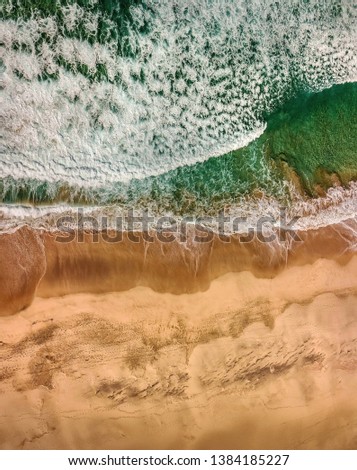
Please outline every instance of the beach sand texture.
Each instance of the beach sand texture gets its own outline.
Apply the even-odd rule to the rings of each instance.
[[[98,253],[91,243],[81,245],[81,263],[68,268],[65,256],[59,257],[62,247],[54,248],[52,237],[44,242],[47,268],[32,304],[21,312],[0,318],[0,447],[4,449],[153,449],[244,448],[349,449],[357,447],[357,404],[355,398],[357,382],[357,258],[354,253],[351,221],[349,228],[324,228],[324,243],[318,242],[317,232],[304,235],[310,240],[294,250],[284,263],[273,263],[265,256],[247,256],[232,270],[233,259],[239,260],[239,250],[250,250],[233,244],[219,245],[213,250],[190,293],[191,279],[185,279],[185,263],[165,267],[165,257],[156,253],[156,262],[163,261],[155,275],[155,261],[149,259],[145,272],[134,262],[118,275],[125,262],[123,249],[116,257],[102,249],[104,267],[110,258],[114,271],[109,272],[107,289],[112,288],[115,277],[122,292],[101,292],[93,287],[101,276],[105,287],[104,270],[95,277],[90,275],[100,266]],[[86,284],[80,282],[80,267],[87,273]],[[72,261],[77,245],[66,253]],[[33,270],[33,279],[38,283],[39,271]],[[161,278],[177,287],[170,290]],[[143,249],[138,243],[138,264]],[[11,237],[20,237],[22,231],[16,231]]]

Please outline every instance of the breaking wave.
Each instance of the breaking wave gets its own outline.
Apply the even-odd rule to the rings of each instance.
[[[352,0],[322,2],[317,0],[259,0],[134,1],[88,0],[43,2],[37,1],[4,0],[1,13],[1,124],[3,131],[0,143],[0,178],[10,177],[17,181],[28,179],[94,188],[116,182],[126,182],[164,173],[179,167],[204,161],[247,145],[265,130],[268,115],[297,94],[313,92],[356,79],[355,46],[357,42],[355,23],[356,14]]]

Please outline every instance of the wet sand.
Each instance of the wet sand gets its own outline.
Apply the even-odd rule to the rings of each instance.
[[[136,243],[129,239],[129,235],[124,233],[120,242],[108,244],[108,234],[84,232],[77,233],[72,241],[60,244],[59,237],[67,238],[68,234],[29,229],[26,225],[12,232],[0,235],[0,256],[2,267],[0,274],[0,316],[14,314],[29,306],[34,296],[49,297],[78,293],[100,293],[124,291],[137,286],[151,287],[155,292],[182,294],[207,290],[213,280],[229,272],[249,271],[257,277],[272,278],[288,267],[310,264],[319,259],[332,259],[341,264],[347,263],[356,251],[357,220],[351,219],[340,223],[296,233],[300,240],[294,240],[283,232],[271,243],[263,243],[257,237],[249,243],[244,243],[237,234],[222,239],[216,235],[208,242],[202,243],[193,240],[196,233],[192,232],[184,244],[178,238],[169,243],[162,243],[154,233],[153,242],[146,242],[142,233],[135,233]],[[112,239],[119,234],[109,233]]]

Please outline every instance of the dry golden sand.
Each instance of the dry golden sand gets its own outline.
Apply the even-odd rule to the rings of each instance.
[[[226,274],[215,279],[206,291],[179,295],[155,292],[148,287],[136,287],[122,292],[97,294],[80,293],[48,298],[36,298],[30,307],[16,315],[0,317],[0,447],[4,449],[39,449],[234,448],[340,448],[357,449],[357,256],[351,256],[342,263],[332,259],[317,259],[313,263],[287,267],[271,278],[260,278],[248,271]]]

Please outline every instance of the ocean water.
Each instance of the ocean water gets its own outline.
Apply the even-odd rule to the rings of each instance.
[[[353,0],[325,1],[303,0],[274,1],[262,0],[133,1],[89,0],[85,1],[3,0],[1,8],[1,79],[0,201],[4,204],[24,202],[37,204],[84,203],[92,205],[149,206],[158,211],[182,214],[206,213],[224,206],[245,204],[248,198],[272,198],[289,205],[307,197],[324,197],[328,187],[346,185],[357,176],[356,114],[357,104],[356,20],[357,12]]]

